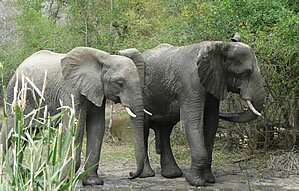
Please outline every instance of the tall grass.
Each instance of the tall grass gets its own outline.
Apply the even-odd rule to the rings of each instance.
[[[17,89],[18,85],[16,82],[14,93],[14,102],[10,105],[14,118],[14,126],[11,133],[12,141],[11,151],[4,154],[0,149],[0,190],[36,191],[41,190],[49,191],[56,190],[73,190],[81,177],[88,173],[89,170],[76,174],[75,169],[75,153],[77,145],[76,140],[77,128],[77,121],[75,117],[74,102],[72,107],[63,106],[59,107],[60,113],[53,115],[48,114],[47,106],[42,106],[44,87],[40,92],[28,78],[22,77],[21,91]],[[40,100],[37,102],[39,107],[28,114],[25,114],[27,92],[31,92],[33,90],[40,93]],[[69,124],[63,124],[60,122],[64,115],[69,115]],[[4,68],[0,62],[0,69]],[[4,102],[6,100],[4,95]],[[6,116],[6,122],[8,122]]]

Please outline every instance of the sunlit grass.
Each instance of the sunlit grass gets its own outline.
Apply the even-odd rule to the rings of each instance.
[[[129,143],[124,144],[120,144],[116,145],[116,143],[112,144],[113,145],[105,143],[103,146],[101,154],[101,161],[106,162],[104,161],[108,161],[112,163],[114,162],[123,161],[135,161],[134,152],[134,148],[133,144]]]

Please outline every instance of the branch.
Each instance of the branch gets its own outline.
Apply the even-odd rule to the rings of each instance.
[[[250,156],[246,158],[244,158],[232,161],[232,164],[238,163],[251,160],[252,159],[256,157],[257,156],[253,155],[251,156]]]

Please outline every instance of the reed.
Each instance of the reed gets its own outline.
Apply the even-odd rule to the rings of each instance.
[[[10,151],[5,154],[0,154],[0,190],[37,191],[41,190],[46,191],[74,190],[79,179],[88,173],[89,170],[77,173],[75,171],[75,156],[77,145],[76,140],[77,128],[77,121],[75,117],[74,103],[72,107],[66,106],[61,106],[58,114],[54,115],[49,114],[46,106],[42,105],[44,88],[40,91],[26,77],[22,77],[21,82],[21,88],[19,91],[17,82],[14,91],[14,99],[11,105],[14,118],[14,126],[11,133],[12,141],[12,145]],[[27,92],[33,91],[40,92],[37,109],[25,114]],[[70,120],[68,124],[62,124],[61,121],[64,115],[69,115]],[[7,120],[6,108],[4,108],[5,120]],[[0,62],[0,70],[2,66]],[[3,79],[3,74],[0,78]],[[6,100],[4,95],[4,102]]]

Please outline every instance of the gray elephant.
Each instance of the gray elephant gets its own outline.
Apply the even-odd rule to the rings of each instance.
[[[83,47],[76,47],[66,54],[60,54],[44,50],[36,52],[24,61],[18,68],[16,73],[9,82],[7,89],[7,104],[12,103],[14,95],[14,87],[17,79],[20,90],[21,86],[21,80],[23,75],[34,83],[38,89],[42,89],[46,70],[47,72],[43,106],[47,105],[48,111],[52,114],[56,114],[58,109],[62,104],[66,106],[72,106],[72,101],[71,97],[73,97],[77,119],[79,120],[77,140],[79,145],[76,152],[76,171],[80,166],[80,156],[82,145],[83,136],[86,128],[87,136],[86,157],[85,170],[95,165],[92,170],[83,180],[83,185],[102,185],[103,181],[97,174],[98,165],[104,132],[105,122],[105,100],[108,99],[123,105],[131,116],[134,133],[134,139],[136,156],[137,168],[136,172],[130,174],[131,178],[136,178],[142,173],[144,165],[145,150],[144,145],[144,109],[139,79],[136,67],[132,60],[126,57],[118,55],[111,55],[105,52],[93,48]],[[0,143],[2,143],[4,154],[11,144],[10,137],[7,136],[12,129],[14,120],[10,106],[8,104],[8,124],[2,129]],[[27,90],[27,95],[25,113],[26,115],[36,107],[35,99],[31,90]],[[68,116],[64,114],[63,124],[68,124]],[[32,86],[27,88],[34,89]],[[8,139],[8,145],[5,144]],[[36,96],[39,94],[35,91]]]
[[[227,92],[238,93],[242,99],[246,100],[250,109],[240,113],[221,113],[220,117],[226,120],[236,122],[247,122],[255,119],[262,112],[265,95],[262,80],[256,57],[252,49],[244,43],[238,42],[206,41],[201,43],[178,47],[167,44],[163,44],[146,51],[142,55],[131,49],[120,51],[121,55],[127,56],[134,60],[138,64],[137,68],[141,68],[144,72],[140,71],[141,80],[144,77],[143,88],[144,105],[153,115],[146,115],[146,121],[145,141],[147,151],[147,140],[149,128],[154,128],[156,136],[156,148],[160,151],[161,175],[168,178],[172,178],[182,176],[183,174],[174,159],[170,144],[170,134],[175,124],[181,119],[184,125],[187,138],[191,152],[191,167],[185,175],[185,179],[192,185],[197,186],[202,186],[207,183],[215,183],[215,178],[211,172],[212,158],[212,154],[215,135],[218,127],[219,115],[219,101],[225,99]],[[154,176],[154,172],[150,166],[147,155],[145,162],[145,166],[141,177]]]

